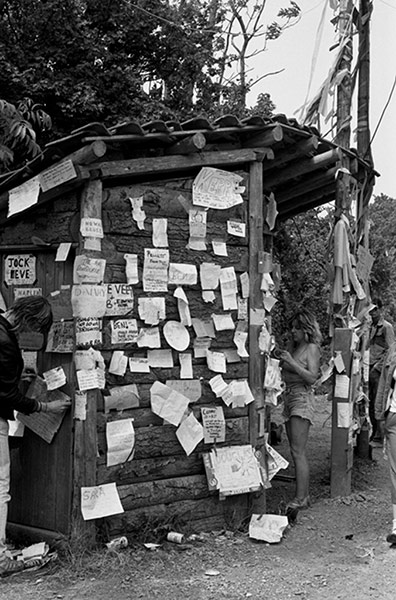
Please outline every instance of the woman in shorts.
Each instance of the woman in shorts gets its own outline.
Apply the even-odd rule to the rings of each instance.
[[[316,318],[309,310],[301,309],[291,318],[291,329],[292,339],[290,351],[281,351],[281,363],[283,379],[286,387],[284,394],[284,409],[283,414],[292,457],[295,467],[296,487],[295,498],[287,504],[288,508],[304,509],[310,507],[309,486],[309,466],[306,451],[309,432],[314,416],[313,393],[312,386],[319,376],[320,358],[320,345],[322,338]]]

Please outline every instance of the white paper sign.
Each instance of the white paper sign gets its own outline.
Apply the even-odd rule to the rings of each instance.
[[[143,288],[145,292],[166,292],[168,288],[168,277],[169,255],[169,249],[164,249],[144,248],[144,255],[143,278]]]
[[[121,344],[136,343],[138,338],[138,328],[136,319],[120,319],[111,321],[111,344]]]
[[[107,287],[106,316],[122,316],[132,311],[134,303],[133,285],[122,283],[108,284]]]
[[[197,282],[197,270],[195,265],[190,264],[170,263],[169,268],[169,278],[168,280],[169,284],[174,285],[180,286],[187,285],[195,285]]]
[[[201,410],[202,420],[204,432],[204,444],[225,442],[225,421],[223,408],[220,406],[213,406],[211,407],[202,407]]]
[[[36,257],[30,254],[21,254],[17,255],[9,255],[4,258],[4,281],[9,285],[33,285],[36,279]]]
[[[159,248],[168,248],[167,227],[167,223],[168,223],[166,218],[153,218],[152,224],[153,230],[153,235],[152,239],[154,247]]]
[[[80,230],[82,237],[103,238],[104,236],[102,222],[101,218],[84,217],[81,219]]]
[[[86,283],[101,283],[104,278],[106,264],[106,260],[101,258],[95,258],[83,255],[77,255],[74,261],[73,281],[75,284]]]
[[[244,222],[236,221],[227,221],[227,230],[228,234],[238,237],[245,237],[246,233],[246,225]]]
[[[10,190],[9,194],[8,213],[7,217],[11,217],[13,215],[25,210],[31,206],[37,203],[40,190],[40,180],[38,176],[25,182],[19,186]]]
[[[73,317],[95,317],[100,318],[104,316],[106,311],[107,293],[107,285],[82,284],[80,285],[73,285],[72,289],[71,298],[73,313]]]
[[[187,418],[184,419],[176,431],[176,435],[180,443],[184,449],[188,457],[191,454],[195,448],[203,438],[203,427],[195,417],[192,411]]]
[[[59,366],[54,368],[43,373],[43,376],[47,386],[47,390],[49,391],[57,389],[65,385],[66,381],[66,375],[62,367]]]
[[[240,193],[244,192],[244,187],[240,187],[239,183],[244,179],[237,174],[210,167],[203,167],[193,182],[193,204],[216,209],[226,209],[244,202]]]
[[[74,167],[72,160],[68,159],[59,163],[52,167],[44,171],[40,175],[40,183],[42,191],[45,192],[55,187],[73,179],[77,177],[77,174]]]
[[[82,515],[84,520],[90,520],[104,517],[119,514],[124,512],[115,483],[111,483],[98,486],[88,487],[81,487],[81,507]]]
[[[178,426],[189,404],[189,399],[182,394],[170,388],[166,385],[157,381],[150,387],[151,404],[151,408],[154,413],[173,425]]]
[[[106,465],[107,467],[123,463],[132,459],[133,455],[135,440],[135,435],[132,418],[116,420],[115,421],[107,422],[106,427],[107,455],[107,460]]]
[[[124,254],[124,258],[126,262],[126,275],[127,283],[132,285],[139,283],[138,266],[138,254]]]

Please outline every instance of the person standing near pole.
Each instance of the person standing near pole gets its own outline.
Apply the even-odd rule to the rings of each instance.
[[[9,428],[8,420],[14,420],[14,411],[29,414],[35,412],[61,413],[72,404],[69,400],[56,400],[48,403],[28,398],[21,393],[19,385],[23,377],[23,360],[18,341],[19,334],[29,332],[47,333],[52,323],[52,314],[50,305],[46,299],[41,296],[32,296],[18,299],[11,308],[0,315],[0,577],[14,574],[24,568],[23,561],[16,561],[7,556],[6,537],[6,526],[8,509],[10,481],[10,460],[8,434]]]
[[[385,357],[389,349],[395,340],[394,330],[392,324],[383,318],[382,311],[382,302],[380,298],[375,298],[373,301],[374,306],[370,311],[372,322],[370,330],[369,349],[369,413],[372,429],[371,442],[382,444],[383,439],[376,422],[375,413],[375,401],[377,393],[379,381]]]

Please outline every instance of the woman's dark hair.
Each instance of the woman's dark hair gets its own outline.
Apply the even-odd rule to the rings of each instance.
[[[53,320],[51,305],[49,303],[43,296],[31,296],[19,298],[13,305],[10,310],[14,318],[14,331],[17,331],[23,328],[25,328],[45,334],[49,331]]]
[[[306,341],[309,343],[320,344],[322,340],[322,337],[318,323],[313,313],[308,310],[304,309],[300,309],[294,314],[290,320],[290,324],[296,321],[299,325],[301,330],[304,332]]]

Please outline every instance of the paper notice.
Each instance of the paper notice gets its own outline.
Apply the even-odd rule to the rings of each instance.
[[[14,299],[17,300],[18,298],[31,296],[35,296],[42,295],[42,288],[36,287],[31,287],[27,288],[14,288]],[[0,298],[0,303],[2,306],[2,310],[7,310],[7,308],[4,302],[4,301],[5,300]],[[72,318],[71,311],[70,313],[70,318]],[[55,316],[54,319],[55,321]]]
[[[226,383],[221,375],[217,375],[212,378],[209,381],[210,386],[213,392],[214,394],[215,392],[216,397],[223,397],[223,395],[227,393],[228,388],[228,384]]]
[[[176,435],[180,443],[185,451],[187,456],[189,456],[204,437],[203,428],[192,412],[182,421],[182,422],[176,431]]]
[[[245,188],[238,185],[242,182],[243,178],[237,174],[214,168],[208,167],[203,167],[193,182],[193,204],[216,209],[226,209],[244,202],[241,194]]]
[[[40,190],[40,181],[39,176],[36,176],[17,187],[12,189],[9,191],[8,212],[7,216],[8,218],[15,214],[25,210],[31,206],[37,203]]]
[[[87,217],[83,217],[81,220],[80,231],[82,236],[85,237],[98,238],[102,239],[104,236],[102,221],[100,218]]]
[[[149,350],[147,355],[148,361],[149,366],[153,368],[173,368],[174,364],[172,350],[168,349],[155,349],[153,350]]]
[[[251,445],[244,445],[242,446],[220,447],[210,453],[210,457],[218,484],[219,492],[225,495],[239,494],[260,489],[262,482],[260,467]]]
[[[168,283],[171,285],[183,286],[184,285],[195,285],[197,282],[197,270],[195,265],[189,264],[174,263],[170,263],[169,268],[169,274]]]
[[[166,385],[157,381],[150,387],[151,405],[152,412],[175,426],[178,426],[189,404],[189,399],[182,394],[170,388]]]
[[[87,317],[81,318],[76,318],[76,346],[84,346],[88,345],[92,346],[99,345],[103,342],[102,341],[101,319]]]
[[[249,404],[254,401],[254,397],[246,380],[232,380],[229,385],[229,390],[232,396],[232,408],[241,407]]]
[[[214,303],[216,299],[216,296],[214,291],[210,290],[205,290],[203,291],[202,292],[202,298],[205,303]]]
[[[111,344],[124,344],[137,343],[139,333],[136,319],[119,319],[111,321]]]
[[[235,324],[230,313],[226,314],[212,314],[212,317],[216,331],[233,330],[235,329]]]
[[[132,217],[137,222],[137,226],[140,230],[144,230],[144,223],[146,215],[143,209],[143,196],[136,198],[129,198],[131,204],[132,212]]]
[[[349,399],[349,391],[350,381],[349,376],[345,375],[336,374],[335,380],[335,384],[334,395],[336,398],[340,398]]]
[[[104,369],[105,367],[104,359],[99,350],[97,350],[90,348],[86,350],[77,350],[74,354],[74,358],[75,366],[77,370],[82,369],[94,369],[97,367]]]
[[[121,351],[114,351],[112,355],[109,367],[109,373],[115,375],[124,376],[128,365],[128,357],[123,353],[125,352]]]
[[[144,255],[143,278],[143,288],[145,292],[163,292],[168,290],[168,277],[169,255],[169,249],[158,249],[144,248]]]
[[[46,412],[35,412],[29,415],[25,415],[21,413],[17,413],[17,417],[20,422],[49,444],[51,443],[55,435],[59,429],[63,420],[66,410],[60,413]],[[56,389],[55,391],[49,393],[47,398],[50,402],[51,399],[70,399],[70,397]]]
[[[153,246],[157,248],[167,248],[168,246],[167,228],[168,222],[166,218],[153,218],[152,225],[153,230],[152,239]]]
[[[105,384],[105,380],[104,373],[103,369],[96,368],[87,370],[81,369],[76,372],[77,379],[80,391],[85,391],[93,389],[103,389]]]
[[[180,369],[180,378],[183,379],[192,379],[193,377],[192,357],[190,353],[180,353],[179,355]]]
[[[237,310],[237,281],[234,267],[227,267],[221,269],[220,276],[220,283],[223,306],[224,310]]]
[[[221,352],[216,352],[207,350],[206,354],[207,360],[207,364],[209,369],[215,372],[222,373],[226,373],[226,364],[225,355]]]
[[[268,198],[267,197],[268,203],[266,209],[266,221],[271,232],[274,229],[277,215],[278,215],[277,205],[274,194],[272,192]]]
[[[166,318],[165,299],[164,297],[140,297],[138,300],[138,310],[139,316],[146,324],[151,325],[157,325],[158,323]]]
[[[222,349],[222,351],[225,355],[226,359],[226,363],[234,363],[241,362],[241,358],[238,354],[236,349],[230,348],[226,348]]]
[[[66,261],[71,248],[72,243],[70,242],[66,242],[68,243],[60,243],[57,249],[56,257],[55,258],[55,262],[62,262]]]
[[[220,265],[213,263],[205,263],[200,263],[200,278],[201,286],[202,290],[214,290],[218,287],[221,269]]]
[[[246,331],[238,330],[238,328],[235,332],[233,340],[237,348],[237,352],[238,354],[241,358],[245,358],[249,357],[249,355],[246,349],[245,345],[247,341],[248,336],[248,332]]]
[[[35,284],[36,278],[36,256],[29,254],[14,254],[5,256],[4,261],[4,280],[6,284],[15,286],[20,285],[26,285],[30,286]]]
[[[188,245],[187,247],[192,250],[202,251],[206,251],[206,239],[207,217],[207,210],[189,209],[189,233],[190,235]]]
[[[249,279],[249,275],[246,271],[240,275],[241,289],[243,298],[248,298],[249,296],[250,290],[249,285],[250,287]]]
[[[105,316],[123,316],[132,311],[134,304],[133,286],[131,284],[120,283],[116,284],[107,284],[107,294],[106,311]]]
[[[61,387],[66,384],[66,376],[63,367],[59,366],[42,373],[47,386],[48,391],[57,389]]]
[[[337,402],[337,428],[344,428],[349,429],[352,423],[353,403],[351,402]]]
[[[129,368],[131,372],[136,373],[150,373],[150,368],[148,362],[148,358],[144,357],[130,357],[129,360]]]
[[[194,354],[194,358],[206,358],[206,352],[210,347],[212,340],[211,338],[207,337],[197,337],[196,339],[195,337],[193,344]]]
[[[43,171],[40,175],[40,183],[42,191],[45,192],[53,188],[61,185],[66,182],[76,178],[77,174],[71,159],[67,159]]]
[[[234,236],[239,237],[245,237],[246,233],[246,225],[244,222],[238,221],[227,221],[227,233]]]
[[[86,421],[87,403],[87,393],[79,391],[80,390],[75,390],[75,400],[74,413],[73,418],[82,421]]]
[[[72,321],[54,321],[51,326],[47,339],[46,352],[63,353],[69,353],[73,352],[74,346],[74,326]]]
[[[111,483],[98,486],[88,487],[81,487],[81,507],[82,515],[84,520],[90,520],[104,517],[123,513],[124,512],[115,483]]]
[[[73,285],[71,295],[71,299],[74,317],[89,317],[100,318],[104,316],[106,311],[107,293],[107,285],[80,284],[82,285]]]
[[[127,283],[131,285],[137,284],[139,282],[138,267],[138,254],[124,254],[124,258],[126,262],[126,275]]]
[[[227,248],[226,243],[224,240],[212,240],[212,249],[214,254],[218,256],[228,256]]]
[[[175,291],[173,296],[177,298],[178,309],[180,320],[183,326],[191,326],[192,324],[191,316],[189,307],[189,303],[186,295],[182,287],[178,286]]]
[[[202,407],[201,409],[202,421],[204,433],[204,444],[213,443],[225,442],[225,421],[223,408],[220,406],[214,406],[212,407]]]
[[[151,328],[141,328],[138,335],[137,339],[137,343],[138,347],[159,348],[161,347],[161,343],[159,329],[158,327],[153,327]]]
[[[127,461],[132,460],[133,456],[135,441],[135,435],[132,418],[128,418],[115,421],[107,422],[106,427],[107,455],[107,460],[106,465],[107,467],[123,463]]]
[[[237,317],[239,321],[243,321],[248,319],[248,299],[239,297],[237,298],[238,308],[238,317]]]
[[[276,304],[277,300],[270,292],[265,292],[267,293],[263,293],[263,302],[265,309],[267,312],[271,312],[272,308]]]
[[[195,335],[199,338],[208,338],[206,337],[215,338],[216,336],[213,321],[205,320],[193,317],[192,320],[192,325],[194,329]]]
[[[267,463],[268,479],[271,480],[280,469],[286,469],[290,463],[267,443],[265,445],[267,456]]]

